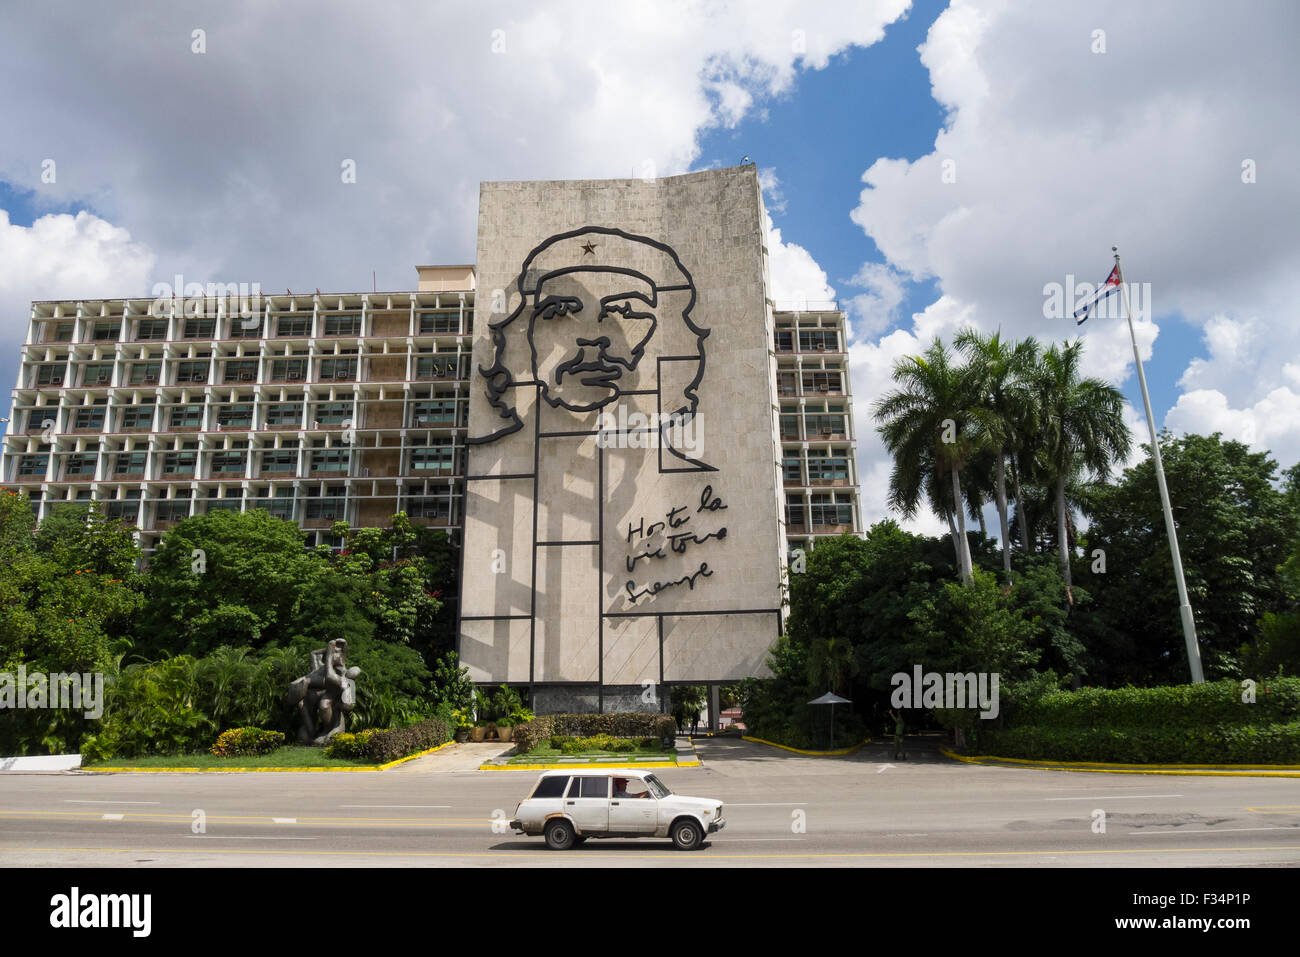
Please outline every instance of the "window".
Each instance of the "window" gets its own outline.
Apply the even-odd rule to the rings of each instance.
[[[543,777],[532,796],[535,799],[562,798],[569,783],[570,777],[560,776]]]
[[[215,319],[195,319],[186,319],[183,328],[182,337],[186,339],[212,339],[215,335]]]
[[[803,527],[806,521],[804,503],[804,498],[801,494],[800,496],[791,496],[787,502],[786,509],[786,521],[789,526]]]
[[[260,338],[262,322],[261,316],[232,314],[229,319],[229,338]]]
[[[836,330],[812,329],[814,330],[800,330],[799,335],[799,350],[805,352],[816,351],[838,351],[838,334]]]
[[[308,334],[311,321],[311,316],[281,316],[276,323],[276,335],[280,337],[304,336]]]
[[[70,455],[66,458],[65,471],[65,476],[78,475],[94,475],[96,458],[95,453],[79,453]]]
[[[852,524],[852,507],[847,494],[832,497],[829,493],[819,493],[811,496],[811,523],[815,526],[837,525],[847,526]]]
[[[820,372],[804,373],[802,380],[804,391],[810,393],[838,393],[842,391],[842,380],[840,372],[832,372],[818,371]]]
[[[40,365],[37,369],[36,385],[40,386],[45,385],[60,385],[63,381],[65,368],[63,364]]]
[[[236,404],[219,407],[217,421],[222,428],[252,428],[253,406],[249,404]]]
[[[190,507],[190,501],[186,500],[171,500],[160,502],[157,507],[156,522],[166,522],[181,521],[189,517]]]
[[[260,470],[266,472],[295,473],[297,469],[298,459],[298,453],[296,448],[283,448],[264,451],[262,454]]]
[[[135,501],[109,501],[105,507],[105,514],[108,519],[120,519],[128,523],[136,523],[140,504]]]
[[[257,377],[257,360],[245,360],[235,361],[225,362],[224,377],[224,382],[254,382]]]
[[[435,439],[428,447],[412,449],[410,459],[410,466],[412,470],[451,470],[455,467],[455,451],[450,438]]]
[[[799,418],[798,414],[782,414],[780,417],[780,435],[782,439],[796,440],[800,439]]]
[[[783,351],[788,352],[793,351],[793,332],[788,331],[779,331],[775,332],[776,348],[779,351]]]
[[[55,328],[55,332],[53,341],[58,342],[71,342],[73,336],[74,324],[70,322],[58,323]]]
[[[113,475],[133,474],[142,474],[145,468],[146,452],[132,452],[130,453],[118,453],[114,458]]]
[[[306,519],[337,521],[341,519],[343,512],[343,500],[338,498],[316,498],[308,501],[306,511]]]
[[[193,473],[196,467],[197,451],[172,451],[164,454],[162,470],[163,474]]]
[[[343,472],[347,470],[350,458],[350,449],[342,447],[313,451],[311,457],[311,471]]]
[[[214,475],[221,474],[240,474],[244,472],[246,463],[246,452],[219,451],[212,454],[210,474]]]
[[[133,385],[148,384],[152,385],[158,383],[161,371],[161,361],[152,362],[138,362],[131,364],[129,372],[129,384]]]
[[[332,402],[330,403],[318,403],[314,408],[314,420],[321,424],[341,424],[351,419],[352,402]]]
[[[209,364],[207,361],[179,362],[176,380],[179,383],[192,382],[206,382]]]
[[[412,409],[412,426],[426,425],[454,426],[456,421],[456,403],[454,399],[441,401],[423,401],[414,403]]]
[[[288,359],[284,360],[274,360],[271,365],[271,381],[294,381],[303,380],[306,374],[307,360],[303,359]]]
[[[74,430],[98,430],[103,428],[105,417],[105,409],[101,407],[85,407],[77,410],[74,422]]]
[[[361,334],[361,320],[359,316],[353,315],[327,316],[324,321],[324,336],[356,336]]]
[[[786,396],[795,395],[797,391],[796,382],[796,375],[792,372],[783,372],[778,374],[778,389],[780,394]]]
[[[357,359],[322,359],[320,363],[320,379],[356,379]]]
[[[92,339],[95,341],[110,341],[118,339],[120,332],[120,323],[113,322],[111,323],[95,323],[92,328]]]
[[[49,454],[30,454],[20,457],[18,472],[19,476],[44,476],[48,465]]]
[[[193,404],[173,407],[170,418],[170,428],[174,429],[189,428],[199,428],[202,422],[203,410],[202,405]]]
[[[300,425],[302,421],[303,405],[300,401],[299,403],[281,403],[268,406],[266,417],[266,427],[274,427],[287,425],[294,426]]]
[[[417,359],[416,372],[418,378],[455,378],[458,373],[458,359],[454,356],[424,356]]]
[[[449,495],[443,496],[413,498],[408,500],[405,509],[409,517],[415,519],[443,520],[450,518],[451,506],[451,499]]]
[[[294,494],[293,489],[276,489],[274,499],[266,500],[264,506],[272,516],[287,520],[293,520],[294,504]]]
[[[808,457],[808,473],[810,481],[825,481],[848,480],[848,462],[847,457],[840,453],[832,455],[810,449]]]
[[[168,321],[164,319],[151,319],[147,320],[140,320],[137,327],[136,341],[162,340],[166,339]]]
[[[843,415],[814,415],[807,415],[808,435],[820,435],[845,434],[845,423]]]
[[[419,335],[439,334],[457,334],[460,330],[459,310],[420,313]]]
[[[607,798],[609,794],[609,777],[590,775],[574,779],[581,782],[581,791],[580,796],[584,798]]]
[[[122,430],[137,429],[152,429],[154,410],[152,404],[142,404],[135,406],[128,407],[122,411],[121,426]]]
[[[111,363],[98,363],[86,365],[83,370],[83,385],[107,385],[111,383],[113,367]]]
[[[788,484],[802,484],[802,476],[801,461],[798,455],[783,457],[783,481]]]

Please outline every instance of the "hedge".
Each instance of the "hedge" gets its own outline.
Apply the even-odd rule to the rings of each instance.
[[[1145,725],[1110,728],[1058,728],[1033,726],[981,731],[978,751],[1002,757],[1036,760],[1170,764],[1300,764],[1300,721],[1261,726],[1253,724],[1185,725],[1162,727]]]
[[[323,751],[323,756],[327,758],[366,758],[366,749],[370,738],[382,731],[375,729],[367,729],[355,733],[343,732],[330,738]]]
[[[211,754],[221,757],[230,757],[271,754],[285,743],[285,735],[277,731],[270,731],[252,727],[243,727],[230,729],[221,733],[210,750]]]
[[[451,726],[439,718],[431,718],[405,728],[377,732],[371,735],[365,745],[365,757],[377,763],[385,763],[441,745],[451,740],[453,733]]]
[[[1229,680],[1193,685],[1114,689],[1084,688],[1077,691],[1050,692],[1034,700],[1014,705],[1006,711],[1005,726],[1012,728],[1096,729],[1153,727],[1204,728],[1223,725],[1250,725],[1259,727],[1290,723],[1300,718],[1300,676],[1259,680],[1255,689],[1255,703],[1242,702],[1243,689],[1239,681]]]
[[[518,754],[524,754],[534,749],[541,741],[548,740],[554,735],[581,737],[608,735],[619,738],[652,738],[659,740],[674,738],[677,732],[676,722],[671,715],[655,713],[614,713],[610,714],[556,714],[539,716],[530,721],[514,727],[513,738]]]

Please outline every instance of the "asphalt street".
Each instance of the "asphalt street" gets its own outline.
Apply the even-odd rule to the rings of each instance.
[[[696,741],[703,767],[655,771],[676,792],[724,800],[727,827],[698,852],[676,852],[666,840],[593,841],[567,852],[548,852],[541,839],[515,836],[504,825],[537,776],[536,771],[477,771],[473,746],[458,746],[385,773],[0,774],[0,867],[85,866],[194,867],[318,866],[327,861],[357,866],[624,866],[647,867],[774,866],[1133,867],[1300,865],[1300,779],[1083,773],[965,765],[914,749],[906,762],[891,762],[885,744],[871,745],[847,759],[805,757],[731,738]]]

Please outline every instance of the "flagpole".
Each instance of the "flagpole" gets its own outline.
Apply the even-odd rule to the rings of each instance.
[[[1204,679],[1193,615],[1187,592],[1181,558],[1155,423],[1133,325],[1127,287],[1124,281],[1117,247],[1113,246],[1114,259],[1134,353],[1135,361],[1151,439],[1152,456],[1161,500],[1180,604],[1179,608],[1192,680],[1194,684],[1204,683]]]

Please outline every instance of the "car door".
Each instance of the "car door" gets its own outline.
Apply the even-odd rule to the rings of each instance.
[[[658,803],[644,781],[636,777],[622,778],[614,775],[615,787],[610,799],[608,826],[610,833],[652,834],[656,831]],[[619,781],[626,781],[624,789],[618,787]]]
[[[574,775],[564,805],[566,815],[570,818],[579,832],[584,834],[603,833],[608,830],[609,814],[609,799],[610,779],[608,775]]]

